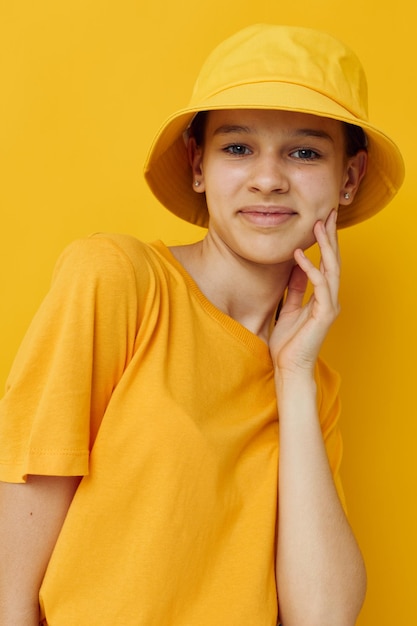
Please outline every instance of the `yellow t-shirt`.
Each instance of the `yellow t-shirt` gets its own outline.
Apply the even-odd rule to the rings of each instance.
[[[50,290],[17,355],[0,408],[0,480],[20,482],[29,474],[84,476],[76,493],[48,567],[40,594],[41,607],[48,626],[218,626],[276,626],[277,604],[274,567],[275,559],[278,447],[278,424],[272,364],[266,343],[212,305],[162,243],[146,245],[129,236],[97,235],[71,244],[59,259]],[[339,467],[342,449],[337,422],[339,412],[338,377],[320,360],[317,369],[319,414],[329,459],[340,495]]]

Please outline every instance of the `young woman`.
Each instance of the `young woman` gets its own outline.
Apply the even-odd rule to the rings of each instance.
[[[219,46],[204,64],[189,106],[170,117],[157,134],[144,173],[157,198],[178,216],[208,228],[204,239],[191,245],[166,248],[160,241],[148,246],[129,236],[99,235],[73,243],[60,258],[51,288],[17,356],[1,406],[0,441],[1,623],[28,626],[41,622],[50,626],[160,626],[253,626],[353,626],[365,597],[365,566],[346,516],[339,471],[342,447],[339,430],[338,376],[319,358],[320,347],[338,312],[339,258],[336,230],[371,216],[392,198],[403,180],[403,163],[395,144],[366,120],[366,84],[357,58],[337,40],[309,29],[261,25],[245,29]],[[303,253],[316,242],[321,250],[321,266],[315,267]],[[312,297],[304,300],[308,280],[312,286]]]

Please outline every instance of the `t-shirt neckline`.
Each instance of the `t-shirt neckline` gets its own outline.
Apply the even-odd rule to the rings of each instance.
[[[239,322],[222,311],[211,302],[200,289],[195,281],[180,262],[177,259],[166,244],[160,240],[156,240],[151,245],[172,266],[180,273],[190,290],[198,300],[203,308],[211,317],[215,319],[230,333],[243,343],[264,360],[266,359],[269,365],[271,364],[271,359],[268,346],[262,339],[244,326]]]

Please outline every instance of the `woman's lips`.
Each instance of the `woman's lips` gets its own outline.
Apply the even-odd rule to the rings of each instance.
[[[253,206],[255,207],[246,207],[240,210],[239,212],[245,220],[257,225],[270,226],[275,226],[286,222],[296,215],[296,212],[289,208],[283,207]]]

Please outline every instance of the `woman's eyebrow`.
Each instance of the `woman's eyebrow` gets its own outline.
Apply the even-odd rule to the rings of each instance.
[[[331,142],[334,142],[334,138],[324,130],[312,128],[298,128],[300,129],[289,130],[288,135],[296,137],[315,137],[324,139]],[[213,135],[225,135],[235,133],[239,134],[240,133],[248,134],[256,132],[255,130],[250,127],[241,125],[231,124],[225,124],[215,129]]]
[[[214,131],[213,135],[225,134],[236,133],[244,133],[249,134],[247,133],[253,132],[251,128],[246,126],[236,125],[230,125],[226,124],[219,127]]]
[[[296,129],[293,134],[296,136],[309,137],[316,137],[325,139],[329,141],[334,142],[334,138],[327,132],[320,129],[300,128],[302,129]]]

